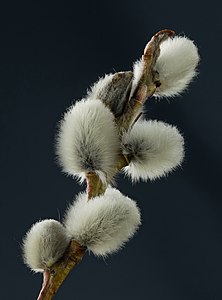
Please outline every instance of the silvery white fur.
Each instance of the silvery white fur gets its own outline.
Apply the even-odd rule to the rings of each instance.
[[[154,121],[147,121],[143,120],[137,122],[132,129],[122,135],[122,144],[123,154],[128,156],[131,161],[129,165],[124,168],[125,173],[131,177],[133,181],[140,180],[138,179],[146,180],[150,179],[151,180],[155,179],[167,174],[170,171],[182,163],[184,155],[184,142],[183,138],[176,127],[167,124],[162,122]]]
[[[119,139],[116,127],[114,123],[114,116],[106,106],[100,100],[86,100],[84,99],[70,107],[64,116],[64,118],[61,122],[59,132],[57,138],[57,154],[58,160],[64,171],[71,175],[76,176],[83,180],[85,177],[85,172],[93,171],[99,175],[103,181],[112,176],[114,167],[119,149]]]
[[[132,97],[134,92],[135,92],[135,90],[138,85],[143,73],[144,63],[145,62],[141,59],[137,61],[136,61],[133,66],[133,76],[132,87],[130,96]]]
[[[112,77],[113,79],[114,74],[105,74],[105,76],[101,78],[95,83],[93,85],[89,90],[88,93],[89,98],[94,99],[100,99],[100,94],[103,94],[105,92],[107,85],[109,85],[112,81]]]
[[[70,241],[70,237],[68,235],[66,230],[62,224],[55,220],[47,219],[42,221],[35,223],[27,233],[23,241],[23,255],[25,263],[35,272],[43,272],[47,268],[51,267],[64,253]]]
[[[69,208],[66,215],[64,223],[70,235],[82,245],[87,246],[95,255],[102,256],[118,251],[128,239],[132,237],[140,224],[140,212],[136,204],[136,202],[125,196],[116,189],[108,187],[104,195],[93,198],[87,201],[87,194],[83,193],[79,194],[74,202]]]
[[[159,97],[165,96],[166,97],[172,97],[177,95],[184,91],[193,78],[196,74],[196,68],[199,61],[199,57],[197,48],[193,42],[189,38],[177,36],[171,39],[170,38],[160,44],[160,55],[157,60],[156,64],[154,68],[159,74],[159,80],[161,83],[160,87],[157,88],[154,96]]]

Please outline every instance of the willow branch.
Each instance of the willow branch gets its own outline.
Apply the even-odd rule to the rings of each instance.
[[[153,36],[150,42],[146,46],[142,57],[143,65],[143,72],[140,80],[133,94],[126,104],[123,112],[121,116],[116,116],[115,120],[121,134],[122,131],[130,128],[137,121],[141,114],[141,107],[149,97],[153,95],[158,84],[158,74],[153,69],[160,52],[160,44],[166,39],[174,35],[174,31],[168,30],[162,30]],[[62,258],[49,269],[44,272],[43,286],[39,295],[38,300],[51,300],[71,270],[80,262],[86,251],[86,247],[81,246],[77,241],[72,240],[65,253]],[[86,175],[87,181],[87,188],[88,200],[99,195],[101,195],[105,192],[108,182],[104,183],[96,173],[92,172],[88,172]],[[130,158],[120,154],[117,160],[113,176],[121,170],[121,169],[129,164]],[[130,71],[126,79],[130,78]],[[119,74],[117,77],[123,75]]]

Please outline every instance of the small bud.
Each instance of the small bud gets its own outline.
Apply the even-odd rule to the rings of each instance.
[[[114,171],[114,167],[120,147],[117,129],[114,122],[114,116],[106,106],[100,100],[86,100],[84,99],[79,102],[75,103],[67,112],[61,122],[57,138],[56,151],[58,160],[64,171],[71,175],[76,176],[84,181],[86,172],[94,172],[98,174],[103,182],[112,175]]]
[[[155,92],[154,96],[159,97],[172,97],[177,95],[184,91],[188,85],[197,73],[196,68],[199,61],[199,57],[197,48],[192,41],[185,37],[176,36],[172,39],[168,39],[160,44],[160,54],[157,60],[156,64],[154,68],[159,75],[158,82],[160,82],[160,86],[158,86]]]
[[[129,100],[130,92],[131,90],[133,73],[130,71],[125,72],[120,72],[113,74],[106,75],[98,80],[91,88],[88,93],[88,97],[91,99],[99,99],[111,110],[115,117],[119,117],[123,114],[125,106]]]
[[[42,272],[46,269],[52,266],[64,253],[70,241],[71,240],[62,224],[55,220],[49,219],[35,223],[27,233],[23,241],[23,253],[24,261],[26,265],[36,272]]]
[[[116,189],[108,187],[104,195],[93,198],[88,201],[86,193],[79,194],[77,198],[69,208],[64,221],[65,226],[72,237],[82,245],[87,246],[95,255],[102,256],[118,251],[134,234],[140,224],[140,212],[136,204],[136,202],[123,195]]]
[[[124,168],[125,173],[132,178],[133,182],[141,179],[145,181],[149,179],[152,180],[165,175],[170,171],[180,165],[184,156],[184,142],[183,138],[177,129],[177,128],[162,122],[154,121],[147,121],[143,120],[137,122],[132,129],[122,135],[122,149],[124,155],[128,156],[130,162],[129,166]]]

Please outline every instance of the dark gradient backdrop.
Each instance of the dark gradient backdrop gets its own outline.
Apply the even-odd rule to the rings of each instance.
[[[221,87],[221,11],[216,1],[205,2],[153,1],[81,1],[76,3],[40,3],[36,1],[9,3],[1,10],[0,42],[1,50],[1,96],[0,100],[1,144],[0,150],[1,184],[1,252],[0,257],[1,291],[0,296],[2,300],[27,300],[36,299],[42,280],[41,276],[32,274],[23,264],[20,247],[22,238],[32,223],[45,218],[61,219],[68,203],[82,188],[75,181],[61,173],[54,160],[54,138],[56,125],[64,111],[74,99],[80,99],[86,92],[87,87],[105,73],[131,69],[132,63],[139,58],[146,43],[152,35],[161,29],[169,28],[185,34],[197,43],[201,57],[199,76],[184,95],[168,102],[164,100],[160,102],[150,99],[146,106],[148,118],[162,120],[175,125],[184,133],[186,144],[186,158],[182,168],[166,178],[153,182],[132,184],[125,178],[119,175],[118,184],[120,190],[137,201],[142,211],[143,224],[135,238],[119,253],[105,260],[86,255],[82,262],[70,275],[55,299],[72,299],[121,300],[132,299],[147,300],[222,300],[222,222],[221,177]]]

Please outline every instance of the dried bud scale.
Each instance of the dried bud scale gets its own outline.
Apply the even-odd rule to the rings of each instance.
[[[126,105],[129,100],[132,84],[133,72],[128,71],[126,72],[120,72],[113,74],[106,75],[97,82],[91,88],[88,93],[88,97],[91,99],[98,99],[102,101],[112,112],[116,119],[123,114]]]

